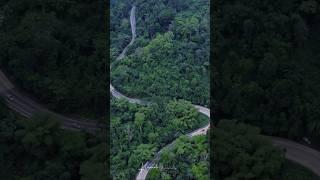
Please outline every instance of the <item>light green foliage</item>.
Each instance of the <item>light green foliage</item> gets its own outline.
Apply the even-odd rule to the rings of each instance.
[[[190,102],[182,100],[178,100],[180,101],[172,101],[168,103],[167,109],[170,121],[169,120],[168,124],[172,124],[174,127],[178,127],[180,130],[181,131],[192,129],[193,126],[198,123],[197,119],[198,115],[198,112]]]
[[[124,100],[112,100],[111,105],[111,157],[111,173],[115,179],[126,179],[135,177],[142,164],[152,159],[156,153],[165,145],[172,142],[176,138],[190,130],[198,128],[205,119],[202,118],[190,102],[181,100],[176,100],[163,103],[159,102],[158,104],[155,103],[149,106],[141,106],[129,103]],[[204,146],[199,146],[200,151],[209,150]]]
[[[201,0],[201,5],[197,2],[176,2],[156,1],[157,6],[153,6],[154,1],[140,1],[136,4],[137,30],[137,38],[135,42],[128,52],[127,57],[122,60],[113,67],[111,75],[112,84],[119,90],[129,96],[147,98],[162,97],[177,98],[191,101],[195,104],[209,105],[208,69],[209,59],[209,43],[208,4]],[[119,42],[115,40],[111,47],[119,47]],[[178,4],[184,4],[185,9],[180,9]],[[155,10],[150,12],[150,8]]]
[[[111,79],[112,83],[117,90],[130,97],[145,98],[154,103],[147,107],[129,104],[121,100],[111,102],[112,115],[111,122],[112,146],[111,150],[112,158],[111,172],[115,179],[127,179],[134,178],[141,163],[145,163],[152,151],[153,147],[159,149],[181,135],[187,133],[203,124],[208,119],[202,118],[191,103],[209,105],[208,67],[209,63],[209,6],[208,1],[178,0],[171,1],[161,0],[139,0],[132,2],[128,0],[111,1],[111,44],[112,62],[120,54],[122,49],[130,42],[131,28],[123,29],[127,24],[127,20],[133,3],[136,7],[137,36],[134,43],[129,48],[125,57],[120,61],[115,62],[112,66]],[[175,179],[170,172],[159,172],[155,170],[150,172],[151,179]],[[203,170],[200,165],[194,170],[198,173]],[[180,153],[186,155],[183,147]],[[189,170],[191,174],[191,165]]]
[[[164,149],[161,156],[159,163],[159,167],[163,167],[163,169],[160,168],[160,176],[163,180],[166,177],[170,177],[170,179],[194,179],[205,180],[209,178],[209,159],[208,161],[209,155],[209,145],[206,136],[198,136],[190,138],[185,136],[181,136],[174,143],[173,147],[169,149]],[[147,179],[153,179],[152,174],[150,174]]]

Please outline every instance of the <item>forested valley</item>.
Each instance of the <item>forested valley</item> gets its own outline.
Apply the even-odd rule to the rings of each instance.
[[[31,0],[1,0],[0,5],[1,5],[0,52],[0,67],[20,88],[34,96],[50,108],[61,112],[81,114],[92,117],[99,117],[106,114],[107,99],[106,52],[105,8],[104,1],[96,0],[92,1],[82,0],[56,0],[58,1],[44,0],[39,1]]]

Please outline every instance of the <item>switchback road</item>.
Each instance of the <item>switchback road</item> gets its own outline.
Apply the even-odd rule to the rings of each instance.
[[[118,61],[124,58],[127,51],[129,47],[130,46],[134,43],[136,36],[136,25],[135,12],[136,8],[137,7],[133,6],[130,12],[130,20],[131,28],[132,38],[129,44],[125,47],[121,53],[116,59],[116,61]],[[149,168],[155,165],[155,164],[160,157],[161,153],[163,149],[161,149],[155,156],[155,157],[150,163],[149,161],[144,164],[140,170],[136,178],[138,180],[144,180],[149,171]],[[116,90],[112,84],[110,82],[110,91],[113,97],[117,98],[118,99],[126,99],[128,102],[143,105],[147,104],[147,102],[141,101],[143,100],[128,97],[124,95],[120,92]],[[206,134],[210,126],[210,124],[209,124],[204,127],[198,129],[186,135],[190,137],[198,135],[202,135]],[[205,115],[210,118],[210,109],[207,108],[199,105],[194,105],[195,108],[201,113]],[[173,145],[173,141],[172,143],[168,144],[165,148],[169,148]],[[110,68],[111,70],[111,66],[110,64]]]
[[[287,139],[283,139],[275,137],[270,137],[270,139],[274,145],[286,150],[286,158],[290,160],[294,161],[308,168],[320,177],[320,152]],[[174,141],[163,148],[155,155],[154,159],[145,163],[141,168],[137,176],[136,175],[136,180],[145,180],[150,168],[154,166],[159,159],[162,152],[164,148],[169,148],[174,145]],[[136,28],[135,11],[137,7],[133,6],[130,13],[130,19],[132,35],[132,38],[130,42],[124,49],[120,55],[118,56],[116,60],[120,60],[124,58],[128,48],[130,46],[133,44],[136,37]],[[110,91],[112,95],[116,98],[123,98],[127,100],[131,103],[144,104],[141,100],[133,98],[126,97],[126,96],[119,92],[110,84]],[[210,122],[209,124],[190,133],[186,135],[190,137],[194,136],[206,134],[210,126]],[[201,113],[205,115],[210,118],[210,109],[198,105],[194,105],[197,110]]]

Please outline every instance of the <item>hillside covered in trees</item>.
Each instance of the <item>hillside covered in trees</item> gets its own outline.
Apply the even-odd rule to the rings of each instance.
[[[134,179],[140,167],[147,161],[151,160],[154,156],[161,148],[170,143],[176,138],[204,125],[208,122],[208,119],[202,115],[200,115],[190,102],[182,100],[177,101],[161,102],[155,103],[150,106],[143,106],[130,103],[124,100],[111,100],[111,174],[116,179]]]
[[[207,124],[209,119],[199,113],[192,104],[209,105],[209,1],[202,0],[198,1],[190,0],[185,1],[149,0],[123,0],[119,1],[111,1],[111,25],[110,29],[111,47],[110,51],[112,64],[111,79],[112,85],[119,91],[127,96],[148,100],[151,104],[146,106],[131,104],[123,100],[113,99],[111,103],[111,173],[114,179],[134,179],[143,164],[153,159],[157,152],[174,140],[173,148],[167,150],[170,154],[164,153],[160,164],[180,167],[174,172],[150,172],[148,179],[159,179],[193,178],[199,176],[208,177],[208,146],[203,142],[208,139],[204,136],[197,139],[191,139],[182,137],[175,141],[175,139]],[[136,29],[136,38],[123,59],[115,61],[121,52],[131,40],[130,10],[135,5]],[[192,152],[200,153],[189,159],[187,155]],[[187,148],[188,144],[196,144],[195,150]],[[166,155],[177,158],[167,162]],[[188,162],[179,163],[180,158]]]
[[[50,109],[65,113],[72,113],[94,117],[105,117],[107,102],[105,64],[105,52],[106,48],[104,22],[104,7],[101,1],[72,0],[68,1],[59,0],[55,1],[47,0],[36,1],[32,0],[0,0],[0,70],[6,74],[18,90],[30,95],[30,100],[34,97]],[[36,106],[26,98],[21,97],[15,98],[10,95],[12,91],[5,92],[1,88],[0,109],[0,179],[11,180],[40,180],[44,179],[53,180],[59,179],[64,180],[78,179],[87,180],[99,180],[107,178],[107,145],[105,132],[97,131],[94,135],[72,129],[62,129],[60,116],[50,113],[46,114],[47,110],[41,106],[33,109],[28,106]],[[31,117],[27,119],[20,116],[15,112],[8,109],[11,104],[18,104],[10,107],[20,112],[26,111]],[[6,82],[2,81],[1,87],[6,86]],[[33,111],[44,111],[37,113]]]
[[[293,162],[286,160],[283,149],[273,146],[268,138],[260,134],[261,130],[253,126],[247,125],[235,120],[221,120],[215,128],[210,130],[212,135],[211,142],[211,151],[209,151],[209,143],[206,136],[196,136],[192,138],[185,136],[179,137],[175,142],[175,146],[169,149],[164,149],[158,165],[161,169],[152,169],[147,177],[148,180],[169,179],[187,179],[206,180],[210,179],[219,180],[247,179],[296,180],[318,180],[319,178],[309,170]],[[213,171],[211,171],[209,177],[209,157],[213,157],[210,162],[210,166],[213,166]]]
[[[269,179],[274,180],[278,179],[285,180],[318,180],[318,177],[308,170],[292,162],[286,160],[283,150],[273,146],[268,138],[260,134],[261,130],[258,128],[245,124],[235,120],[221,120],[212,132],[212,147],[211,151],[213,159],[212,164],[214,171],[210,174],[215,180],[251,179]]]
[[[208,137],[204,136],[196,136],[191,138],[186,136],[180,136],[175,142],[175,146],[170,149],[164,149],[160,158],[159,165],[160,169],[152,169],[147,177],[148,180],[169,179],[186,179],[209,180],[209,148]]]
[[[318,1],[312,0],[291,0],[277,1],[267,0],[262,2],[246,0],[227,0],[216,4],[214,16],[215,39],[214,64],[215,71],[213,79],[214,85],[219,91],[214,92],[216,118],[236,119],[260,127],[264,134],[300,139],[305,136],[310,137],[319,137],[320,119],[320,78],[320,47],[320,26],[319,19],[320,5]]]
[[[67,1],[61,0],[56,1],[46,0],[37,1],[31,0],[2,0],[0,3],[1,7],[0,42],[0,65],[1,69],[7,72],[19,87],[31,94],[48,105],[50,109],[54,109],[62,112],[73,113],[85,113],[91,116],[97,116],[105,114],[107,101],[107,76],[105,71],[106,61],[106,35],[104,13],[104,1],[96,0],[92,1],[80,0],[71,0]],[[90,108],[86,107],[90,104]]]
[[[134,2],[128,1],[118,1],[111,4],[111,56],[114,60],[121,51],[130,41],[131,37],[129,13],[132,5],[137,6],[136,11],[137,37],[134,43],[129,49],[128,56],[113,66],[111,77],[112,84],[121,92],[129,96],[142,98],[165,97],[189,100],[194,104],[209,105],[209,9],[209,2],[206,0],[169,1],[163,0],[158,1],[152,0],[139,0]]]
[[[106,179],[107,175],[106,169],[106,163],[107,159],[105,137],[104,133],[93,136],[82,132],[75,132],[63,130],[59,127],[61,126],[54,118],[44,114],[40,114],[36,115],[30,119],[25,119],[17,116],[6,108],[6,106],[1,100],[0,105],[0,175],[1,179],[11,180],[24,179],[54,179],[68,180],[72,179],[97,180]]]
[[[214,89],[212,93],[214,101],[214,116],[217,127],[212,133],[213,147],[212,152],[216,179],[231,179],[235,178],[244,179],[320,179],[307,170],[293,163],[284,160],[283,153],[273,148],[271,143],[259,135],[260,131],[264,135],[278,136],[293,139],[298,141],[305,137],[310,138],[313,145],[319,137],[320,117],[319,105],[320,95],[319,85],[320,61],[320,40],[319,36],[320,28],[319,19],[320,5],[318,1],[312,0],[257,1],[243,0],[227,0],[214,3],[213,23],[214,36],[213,70],[212,77]],[[237,122],[228,123],[221,119],[237,119]],[[250,126],[252,125],[260,128],[258,129]]]

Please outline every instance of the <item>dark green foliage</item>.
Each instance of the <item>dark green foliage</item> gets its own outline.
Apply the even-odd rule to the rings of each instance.
[[[80,167],[80,171],[81,179],[84,180],[96,180],[107,179],[108,170],[106,167],[106,160],[108,159],[107,154],[107,149],[106,143],[99,143],[99,144],[88,149],[86,153],[90,154],[91,156],[86,160],[81,163]]]
[[[281,150],[274,147],[272,145],[266,138],[261,136],[259,129],[248,125],[229,120],[222,120],[212,132],[213,136],[212,140],[213,144],[212,152],[214,159],[214,172],[212,175],[217,179],[235,180],[238,179],[282,179],[280,177],[285,159],[284,154]]]
[[[59,179],[63,180],[78,179],[94,179],[98,180],[107,178],[105,169],[106,163],[106,146],[104,142],[106,138],[93,137],[81,132],[73,132],[62,130],[59,123],[51,117],[45,114],[39,114],[30,119],[21,119],[15,116],[6,108],[4,104],[0,104],[0,175],[1,179],[12,180],[24,179],[29,180],[33,179],[38,180],[43,179],[54,180]]]
[[[110,56],[113,61],[116,57],[116,56],[120,54],[122,49],[129,43],[131,39],[130,18],[130,10],[132,6],[129,0],[116,0],[110,2],[110,37],[111,43]]]
[[[208,170],[209,164],[209,150],[207,138],[206,136],[197,136],[192,138],[185,136],[180,136],[175,142],[173,148],[163,150],[158,166],[160,167],[160,170],[156,170],[150,171],[147,179],[153,180],[160,179],[174,179],[179,180],[186,179],[209,180],[209,174]]]
[[[100,8],[103,4],[98,0],[93,1],[75,0],[66,1],[62,0],[55,1],[47,0],[38,1],[30,0],[9,0],[3,8],[3,22],[0,29],[0,60],[1,68],[6,70],[22,88],[33,94],[54,109],[66,112],[88,113],[98,115],[104,114],[107,101],[107,93],[105,92],[107,88],[105,68],[106,59],[105,54],[106,46],[103,13]],[[88,110],[88,104],[91,104]]]
[[[259,1],[240,0],[240,1],[227,0],[216,4],[216,11],[214,15],[215,30],[214,63],[215,72],[213,78],[215,87],[214,98],[216,106],[214,108],[217,113],[215,117],[219,119],[226,118],[234,118],[260,127],[264,133],[292,138],[300,138],[312,134],[319,135],[320,111],[319,107],[320,97],[319,75],[320,41],[319,35],[320,29],[319,2],[311,0]]]
[[[298,180],[317,180],[320,178],[305,168],[299,165],[285,159],[284,154],[281,150],[273,146],[266,136],[261,136],[258,128],[238,122],[234,120],[221,120],[216,128],[212,130],[212,147],[211,151],[213,159],[211,166],[213,166],[214,172],[210,174],[214,179],[219,180],[256,179],[265,179]]]
[[[286,163],[283,169],[282,178],[280,179],[287,180],[319,180],[320,178],[320,177],[317,176],[309,170],[304,167],[300,165],[290,161],[286,161]]]

